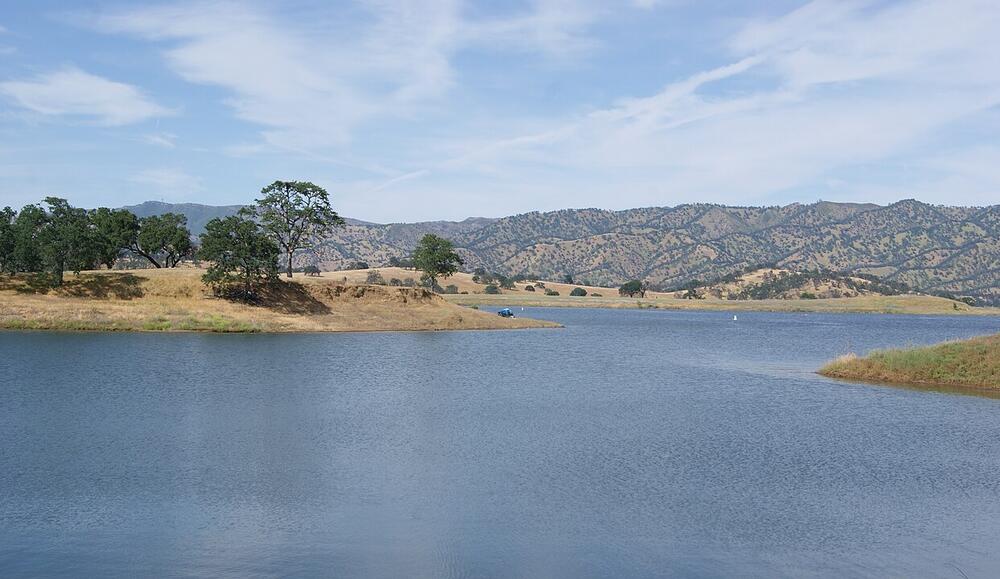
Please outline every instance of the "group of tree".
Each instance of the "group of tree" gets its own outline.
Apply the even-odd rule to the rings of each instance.
[[[218,293],[245,300],[254,300],[258,295],[260,286],[277,279],[279,268],[279,255],[284,257],[284,267],[287,277],[293,277],[295,254],[312,248],[314,243],[333,228],[342,225],[345,221],[331,208],[328,191],[312,183],[301,181],[276,181],[262,189],[260,198],[234,215],[209,221],[200,237],[201,247],[198,253],[199,258],[212,262],[202,279]]]
[[[489,272],[480,266],[473,271],[472,282],[484,285],[495,285],[503,289],[514,289],[516,281],[523,281],[524,276],[507,276],[503,274],[494,272]]]
[[[621,285],[618,290],[620,296],[635,297],[644,297],[649,288],[648,284],[639,280],[630,280]]]
[[[128,210],[103,208],[88,210],[72,206],[65,198],[47,197],[42,204],[27,205],[18,212],[6,206],[0,213],[0,271],[13,275],[20,273],[45,273],[51,285],[62,285],[65,271],[77,272],[102,267],[113,268],[120,259],[129,254],[143,258],[156,268],[176,266],[180,261],[192,255],[193,246],[184,215],[170,214],[139,218]]]

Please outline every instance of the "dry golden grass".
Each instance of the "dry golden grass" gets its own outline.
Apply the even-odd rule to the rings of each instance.
[[[560,296],[546,296],[541,288],[532,293],[524,290],[526,283],[517,283],[513,290],[503,289],[501,294],[484,294],[484,285],[473,282],[471,273],[457,273],[446,279],[438,280],[441,285],[456,285],[459,291],[469,293],[443,296],[448,302],[461,305],[488,305],[520,307],[654,308],[676,310],[802,312],[831,313],[927,314],[970,315],[1000,315],[1000,308],[973,308],[962,302],[927,295],[910,295],[888,296],[874,295],[832,299],[820,299],[726,300],[710,298],[695,300],[678,299],[674,293],[648,292],[644,298],[619,297],[617,288],[585,286],[543,280],[545,287],[559,292]],[[321,278],[305,278],[309,281],[325,280],[346,283],[364,283],[370,270],[348,270],[323,273]],[[419,280],[420,272],[408,268],[374,268],[387,281],[393,278]],[[582,287],[589,292],[587,296],[575,297],[568,294],[576,287]]]
[[[85,272],[77,276],[67,273],[63,287],[50,289],[30,277],[9,278],[0,275],[0,328],[23,329],[154,331],[271,332],[319,332],[342,331],[506,329],[556,327],[554,323],[521,318],[507,319],[451,304],[424,289],[340,284],[327,279],[296,276],[292,282],[283,281],[265,295],[261,305],[249,305],[216,298],[200,281],[201,269],[173,269],[169,270],[150,270]]]
[[[848,298],[804,300],[720,300],[716,299],[686,300],[660,294],[644,298],[610,297],[579,297],[534,295],[522,292],[497,295],[472,294],[466,295],[449,295],[444,297],[450,302],[463,305],[486,304],[505,306],[540,307],[650,308],[673,310],[742,312],[747,311],[835,313],[858,313],[942,315],[1000,315],[1000,308],[973,308],[963,303],[938,297],[914,295],[888,296],[863,296]]]
[[[1000,334],[967,340],[948,342],[929,347],[875,351],[865,357],[859,357],[853,354],[842,356],[823,367],[818,373],[829,377],[870,382],[940,386],[951,386],[1000,390]]]

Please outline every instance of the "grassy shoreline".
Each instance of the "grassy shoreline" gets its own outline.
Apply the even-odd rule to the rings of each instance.
[[[556,323],[525,318],[507,319],[455,305],[424,289],[342,284],[329,279],[299,277],[289,281],[282,280],[268,289],[260,304],[250,305],[217,298],[200,282],[201,270],[187,269],[84,272],[78,276],[68,273],[63,287],[50,288],[30,277],[0,277],[0,330],[21,330],[147,332],[271,333],[481,330],[559,327]]]
[[[844,313],[900,314],[921,315],[977,315],[981,316],[1000,315],[1000,308],[974,308],[963,303],[938,297],[920,295],[870,296],[830,299],[764,300],[719,300],[715,299],[685,300],[671,297],[657,296],[645,298],[603,297],[538,296],[518,294],[502,294],[496,295],[482,294],[444,295],[449,302],[461,305],[490,305],[512,307],[563,307],[588,308],[655,309],[689,311],[757,312]]]
[[[833,378],[864,382],[921,386],[976,389],[1000,392],[1000,334],[996,334],[924,347],[883,350],[873,352],[864,357],[849,354],[832,361],[819,370],[819,374]]]

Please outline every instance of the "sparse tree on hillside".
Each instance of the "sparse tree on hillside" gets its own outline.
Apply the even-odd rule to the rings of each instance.
[[[48,197],[44,201],[48,205],[47,218],[37,237],[38,247],[43,263],[50,271],[53,285],[62,285],[64,271],[70,270],[76,273],[93,265],[96,260],[96,245],[86,210],[70,206],[64,198]]]
[[[203,277],[203,281],[214,288],[217,293],[223,293],[250,300],[256,299],[258,286],[277,277],[279,248],[269,236],[265,234],[256,222],[241,216],[231,216],[224,218],[215,218],[207,223],[205,233],[200,235],[201,247],[198,253],[199,258],[213,262]],[[237,286],[235,292],[231,286]]]
[[[431,287],[437,287],[437,277],[446,278],[457,272],[463,262],[459,255],[454,251],[453,243],[449,240],[433,234],[425,234],[412,254],[415,267],[423,272],[421,279],[428,282]]]
[[[570,292],[570,296],[578,297],[582,297],[587,295],[587,291],[583,288],[581,287],[576,287]]]
[[[90,212],[89,216],[94,230],[98,263],[104,264],[108,269],[112,269],[115,263],[124,251],[132,247],[136,240],[140,230],[138,218],[128,210],[122,209],[111,209],[103,207]]]
[[[293,277],[293,258],[296,251],[310,248],[316,238],[328,232],[334,227],[343,225],[344,221],[331,207],[328,194],[326,190],[310,182],[292,181],[276,181],[261,190],[262,197],[256,201],[256,206],[243,210],[258,219],[264,230],[279,246],[287,259],[286,277]]]
[[[170,268],[174,267],[183,259],[191,255],[194,249],[190,232],[186,226],[187,220],[184,215],[173,213],[166,213],[161,215],[145,217],[139,220],[139,233],[133,240],[129,250],[145,258],[156,268],[166,267]]]

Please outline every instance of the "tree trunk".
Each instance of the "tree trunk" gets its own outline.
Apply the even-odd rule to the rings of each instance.
[[[293,251],[289,250],[287,253],[288,260],[287,267],[287,277],[292,279],[293,275],[293,268],[292,261]]]

